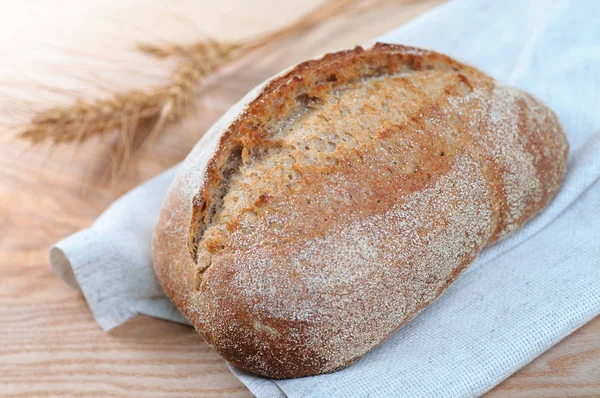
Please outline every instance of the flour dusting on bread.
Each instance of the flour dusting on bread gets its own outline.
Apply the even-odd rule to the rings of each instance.
[[[263,85],[201,144],[210,150],[199,148],[189,156],[163,207],[154,243],[155,268],[165,291],[211,345],[236,366],[271,378],[297,377],[327,372],[346,366],[383,341],[435,299],[462,273],[485,246],[507,236],[543,208],[557,192],[565,169],[567,143],[556,116],[540,102],[520,90],[501,85],[475,69],[434,52],[396,45],[378,44],[366,51],[359,47],[302,63]]]

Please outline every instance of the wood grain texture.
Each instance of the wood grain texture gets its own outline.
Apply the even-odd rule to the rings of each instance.
[[[182,397],[212,396],[244,397],[252,395],[228,370],[223,360],[207,346],[191,328],[142,316],[108,333],[103,332],[95,323],[81,294],[66,286],[52,274],[47,262],[47,250],[52,243],[90,224],[115,199],[134,186],[182,159],[206,129],[233,103],[255,84],[286,66],[302,59],[376,36],[439,4],[443,0],[399,1],[369,11],[338,18],[303,36],[287,39],[252,57],[204,87],[197,99],[194,114],[182,124],[171,129],[155,144],[143,148],[133,168],[111,188],[93,183],[109,158],[110,138],[95,141],[76,147],[44,148],[31,151],[25,143],[5,142],[0,146],[0,319],[0,396],[30,397],[55,396],[115,396]],[[600,317],[580,329],[490,392],[489,397],[537,397],[600,396]],[[280,23],[277,7],[261,14],[262,25],[267,28]],[[216,5],[206,2],[206,15],[210,16]],[[2,117],[6,117],[8,108],[0,100]],[[244,29],[243,25],[226,29]],[[8,36],[2,44],[10,45]],[[236,15],[248,15],[238,10]],[[11,102],[12,110],[19,108]]]

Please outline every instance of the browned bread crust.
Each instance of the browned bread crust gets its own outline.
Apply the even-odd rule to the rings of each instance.
[[[542,209],[558,191],[565,169],[568,144],[556,115],[531,95],[499,84],[482,72],[435,52],[397,45],[377,44],[372,48],[343,51],[299,64],[256,90],[210,131],[187,158],[165,200],[155,233],[153,251],[156,273],[167,294],[211,346],[235,366],[272,378],[300,377],[332,371],[348,365],[379,344],[438,297],[456,279],[486,245],[508,235]]]

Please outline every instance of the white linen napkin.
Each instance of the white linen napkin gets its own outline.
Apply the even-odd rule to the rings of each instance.
[[[582,325],[600,314],[600,23],[600,2],[593,0],[532,0],[526,1],[454,0],[378,39],[386,42],[407,44],[438,50],[478,67],[501,81],[525,89],[548,103],[558,114],[564,125],[571,146],[567,172],[562,190],[546,210],[509,238],[485,250],[465,274],[433,304],[384,343],[348,368],[331,374],[291,380],[268,380],[231,368],[257,397],[362,397],[366,396],[423,397],[464,397],[481,395]],[[165,297],[154,276],[150,254],[151,236],[161,202],[176,169],[171,169],[136,188],[117,201],[99,217],[92,227],[72,235],[50,249],[50,262],[57,275],[71,285],[82,290],[97,322],[107,331],[139,313],[180,322],[186,321]]]

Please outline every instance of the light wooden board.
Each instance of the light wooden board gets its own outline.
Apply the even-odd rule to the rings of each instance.
[[[75,396],[88,397],[112,395],[138,397],[191,396],[209,396],[245,397],[251,394],[228,371],[223,360],[211,350],[191,328],[141,316],[109,333],[103,332],[95,323],[81,294],[66,286],[53,275],[47,263],[47,250],[52,243],[90,224],[116,198],[139,183],[181,160],[206,129],[233,103],[255,84],[290,64],[325,51],[356,43],[389,30],[437,4],[443,0],[399,1],[369,11],[337,18],[305,35],[288,39],[246,60],[224,76],[207,85],[198,96],[193,114],[183,123],[170,129],[155,145],[144,147],[132,168],[112,188],[93,183],[109,157],[110,139],[99,140],[77,147],[44,148],[30,151],[24,143],[2,142],[0,150],[0,396]],[[573,334],[490,392],[489,397],[527,397],[600,396],[600,319],[596,319]],[[280,24],[281,7],[260,10],[260,23],[268,27]],[[0,102],[3,117],[20,107],[12,101]],[[40,14],[51,16],[57,10],[47,5],[57,3],[39,1]],[[207,19],[220,5],[205,2]],[[230,27],[240,33],[245,29],[243,25]],[[13,25],[27,25],[27,21],[13,21]],[[10,45],[10,38],[2,37],[2,44]],[[234,16],[248,16],[238,9]],[[286,16],[293,17],[295,10],[289,9]],[[40,41],[31,40],[31,50]],[[183,1],[173,2],[182,8]],[[227,17],[221,12],[219,21]]]

